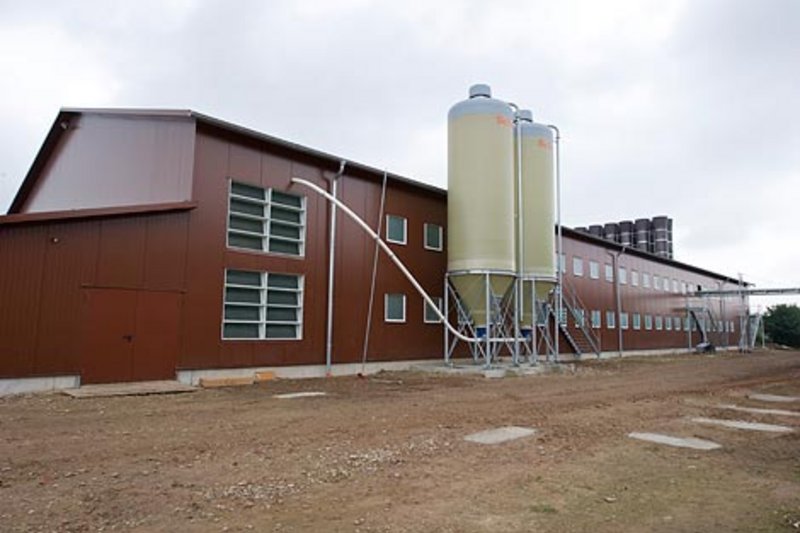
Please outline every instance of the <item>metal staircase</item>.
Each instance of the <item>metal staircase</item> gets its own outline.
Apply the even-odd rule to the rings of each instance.
[[[565,338],[578,357],[586,353],[593,353],[599,357],[601,350],[600,337],[592,330],[590,322],[590,313],[578,296],[574,288],[568,283],[562,283],[562,301],[568,317],[571,316],[576,326],[572,331],[568,326],[569,320],[564,321],[558,320],[559,328]]]

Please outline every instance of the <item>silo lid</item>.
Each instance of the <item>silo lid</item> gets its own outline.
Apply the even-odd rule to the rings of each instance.
[[[524,110],[519,110],[516,115],[518,119],[530,122],[533,122],[533,117],[532,112],[531,110],[523,109]]]
[[[487,84],[474,84],[469,89],[469,98],[484,97],[491,98],[491,87]]]

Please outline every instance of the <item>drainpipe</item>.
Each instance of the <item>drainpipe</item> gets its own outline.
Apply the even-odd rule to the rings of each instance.
[[[619,277],[619,258],[625,253],[627,248],[627,247],[623,245],[621,251],[615,253],[605,252],[612,257],[612,266],[614,273],[614,282],[615,298],[618,346],[618,356],[622,358],[623,352],[623,337],[621,315],[622,311],[621,300],[621,295]]]
[[[517,277],[515,287],[514,328],[514,335],[515,339],[513,355],[513,365],[518,367],[520,354],[520,322],[522,317],[523,301],[523,281],[524,241],[523,236],[524,228],[523,224],[522,177],[522,134],[520,109],[515,104],[509,103],[515,112],[516,148],[516,172],[517,204],[516,208],[517,216],[516,248],[517,254]]]
[[[330,376],[332,371],[333,330],[334,314],[333,306],[334,300],[335,256],[336,227],[337,203],[331,203],[330,221],[329,228],[329,254],[328,277],[327,304],[326,331],[326,376]],[[337,197],[338,185],[339,178],[343,175],[347,161],[341,160],[338,173],[332,178],[331,185],[331,193],[334,198]]]
[[[561,265],[561,257],[563,252],[562,239],[561,210],[561,190],[560,167],[560,131],[558,127],[552,124],[547,126],[555,132],[555,138],[556,158],[555,162],[556,182],[556,225],[557,237],[556,246],[557,250],[556,255],[557,276],[556,297],[556,322],[554,348],[556,362],[560,359],[560,350],[559,341],[561,329],[560,327],[563,305],[563,292],[562,288],[563,276]]]

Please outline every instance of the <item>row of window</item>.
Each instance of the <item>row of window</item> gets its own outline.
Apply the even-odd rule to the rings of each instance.
[[[619,316],[620,320],[620,328],[626,330],[631,326],[633,330],[642,330],[642,317],[644,324],[644,330],[689,331],[697,331],[696,323],[687,317],[654,315],[622,312]],[[734,321],[713,321],[701,318],[703,330],[734,333],[735,329]],[[602,314],[600,310],[591,310],[590,317],[591,328],[598,329],[602,328]],[[607,329],[616,329],[616,311],[605,311],[605,321]],[[585,318],[581,311],[575,317],[575,327],[584,327]],[[561,322],[566,324],[566,315],[562,313]]]
[[[626,267],[620,266],[617,273],[620,285],[626,285],[630,282],[630,286],[639,287],[641,282],[641,287],[661,291],[685,294],[690,290],[687,282],[660,276],[648,273],[630,269],[630,279]],[[585,277],[584,260],[574,255],[572,263],[572,274],[577,277]],[[600,279],[600,265],[597,261],[589,260],[589,279]],[[604,266],[604,279],[609,282],[614,282],[614,267],[606,262]],[[560,263],[562,272],[566,274],[566,256],[562,254]]]
[[[225,273],[223,320],[223,339],[257,339],[296,340],[302,338],[303,296],[303,275],[284,274],[228,269]],[[406,294],[392,293],[384,296],[384,321],[392,323],[406,323]],[[425,323],[433,324],[441,322],[436,310],[424,301],[423,319]],[[440,311],[442,308],[442,297],[433,298]]]
[[[230,181],[227,241],[229,247],[298,256],[305,255],[306,225],[306,201],[305,197],[233,181]],[[395,215],[386,215],[386,241],[404,246],[407,242],[407,218]],[[425,250],[443,251],[443,227],[437,224],[425,223],[423,229],[423,238]]]

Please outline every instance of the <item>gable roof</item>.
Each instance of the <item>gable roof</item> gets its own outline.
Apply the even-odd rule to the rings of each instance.
[[[87,108],[61,108],[8,210],[9,215],[18,213],[37,184],[42,171],[63,135],[68,129],[69,123],[80,115],[99,115],[124,117],[161,118],[184,118],[211,129],[276,147],[312,158],[337,170],[341,162],[345,162],[347,171],[357,170],[361,175],[368,175],[374,179],[381,179],[385,171],[377,168],[269,135],[188,109]],[[445,197],[447,190],[392,173],[387,172],[388,180],[406,184]]]

